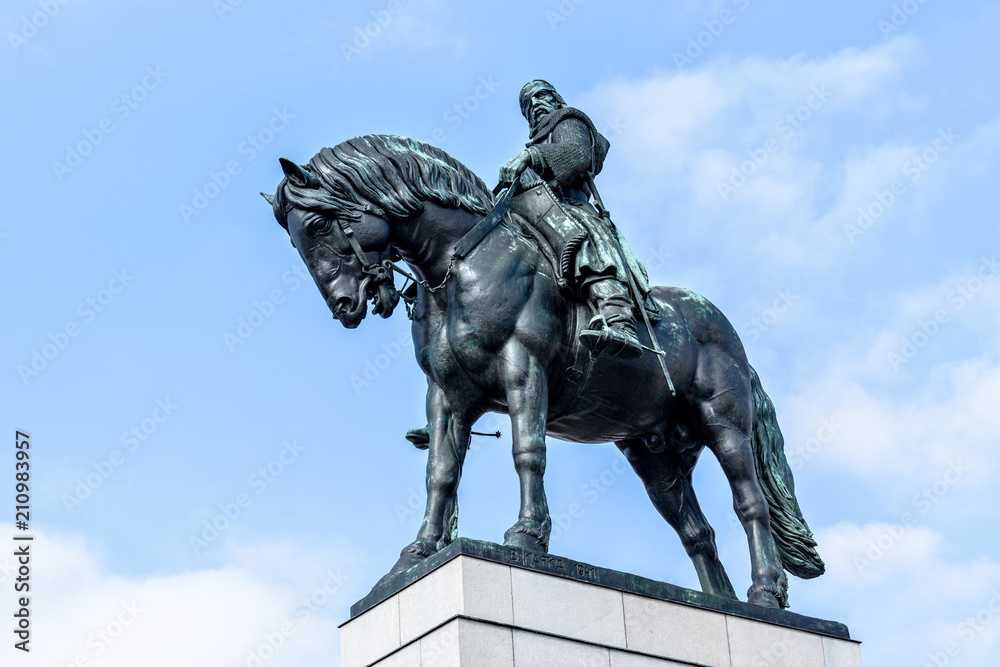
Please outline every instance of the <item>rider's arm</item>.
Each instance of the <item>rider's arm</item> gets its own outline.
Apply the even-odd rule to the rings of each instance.
[[[528,152],[532,160],[532,168],[545,180],[554,181],[561,186],[571,184],[583,174],[592,169],[593,150],[590,131],[587,125],[577,118],[568,118],[558,123],[552,131],[550,142],[537,144],[529,148]]]

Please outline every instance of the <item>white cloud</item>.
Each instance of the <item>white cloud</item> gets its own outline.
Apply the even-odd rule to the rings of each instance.
[[[861,326],[833,355],[832,360],[792,396],[782,398],[782,416],[789,452],[801,452],[824,418],[835,418],[839,425],[835,439],[807,458],[815,463],[868,476],[921,479],[946,469],[955,458],[961,457],[977,466],[973,477],[981,483],[995,472],[996,433],[1000,432],[1000,316],[1000,266],[991,255],[931,285],[896,295],[894,304],[870,304],[880,325]],[[969,358],[967,345],[955,348],[954,341],[972,339],[977,353]]]
[[[788,448],[789,453],[809,449],[809,440],[824,418],[833,418],[839,425],[836,437],[811,456],[802,455],[809,463],[883,479],[928,479],[946,470],[951,463],[960,460],[976,466],[970,477],[982,485],[985,476],[995,473],[995,434],[1000,431],[1000,366],[985,358],[939,367],[917,392],[883,395],[858,382],[829,377],[787,401],[783,414],[789,415]]]
[[[93,548],[81,539],[41,533],[32,544],[32,664],[71,665],[75,661],[105,667],[171,667],[182,664],[194,667],[225,667],[246,665],[254,651],[269,666],[334,665],[339,654],[337,625],[349,599],[344,556],[333,549],[311,554],[287,545],[267,545],[233,552],[228,566],[176,574],[135,577],[108,573],[103,569]],[[11,534],[14,527],[0,523],[0,533]]]
[[[630,167],[630,171],[643,173],[649,178],[678,173],[724,111],[729,110],[737,100],[713,72],[707,70],[697,74],[683,73],[637,81],[618,81],[603,85],[583,97],[580,103],[595,118],[620,119],[624,130],[615,144],[616,158]]]
[[[894,86],[901,73],[920,57],[919,42],[904,37],[864,50],[851,48],[819,60],[798,55],[788,59],[715,60],[698,69],[636,80],[616,80],[601,85],[582,97],[579,103],[599,124],[613,120],[624,129],[613,143],[614,176],[604,176],[619,201],[670,195],[691,198],[689,218],[696,221],[704,234],[729,239],[735,249],[752,248],[768,261],[784,266],[828,265],[849,246],[843,228],[845,218],[853,221],[857,205],[866,204],[874,186],[884,187],[885,173],[897,174],[912,151],[909,145],[834,147],[843,153],[832,157],[811,154],[811,141],[832,126],[890,113],[900,105]]]
[[[688,72],[654,76],[644,80],[618,80],[603,84],[583,96],[579,104],[597,119],[621,118],[625,129],[614,148],[634,172],[654,179],[681,172],[698,151],[711,149],[722,143],[746,142],[747,148],[776,133],[774,126],[787,113],[793,113],[813,96],[814,107],[846,108],[864,101],[867,113],[871,97],[880,95],[917,51],[917,43],[910,39],[899,39],[864,51],[848,49],[823,60],[807,60],[802,54],[786,60],[751,59],[714,61],[702,68]]]
[[[1000,647],[1000,563],[986,557],[956,555],[942,535],[927,527],[915,526],[904,529],[897,525],[874,523],[860,525],[845,522],[817,531],[817,538],[827,565],[827,573],[821,578],[795,587],[796,600],[813,609],[835,609],[837,618],[848,623],[854,637],[861,640],[864,664],[923,665],[929,654],[944,652],[951,643],[953,654],[946,664],[959,664],[971,667],[989,667],[995,664],[995,656]]]
[[[886,221],[887,215],[892,216],[892,209],[904,193],[892,193],[892,182],[903,180],[903,166],[919,149],[914,145],[893,145],[885,144],[880,146],[867,146],[850,150],[841,169],[841,190],[835,202],[819,221],[817,225],[840,231],[837,244],[842,246],[845,240],[853,245]]]

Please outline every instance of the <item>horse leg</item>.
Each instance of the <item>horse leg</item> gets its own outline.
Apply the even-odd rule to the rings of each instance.
[[[691,472],[700,452],[700,447],[679,453],[670,451],[661,453],[652,453],[641,439],[615,442],[643,483],[652,502],[660,514],[677,532],[686,551],[692,561],[704,592],[737,600],[734,589],[718,556],[714,533],[699,505],[691,481]]]
[[[748,602],[767,607],[787,607],[787,579],[784,573],[771,529],[767,502],[758,483],[749,434],[750,427],[741,428],[718,424],[709,424],[708,429],[713,437],[709,446],[719,461],[732,489],[734,500],[734,508],[747,534],[750,551],[752,574],[752,584],[748,591]],[[705,411],[717,418],[721,412],[708,406]]]
[[[504,534],[504,544],[546,553],[551,531],[551,521],[543,481],[546,463],[546,445],[545,440],[548,400],[547,378],[541,364],[519,343],[513,342],[504,349],[505,362],[502,369],[508,407],[512,428],[514,465],[520,480],[520,503],[519,520]]]
[[[390,574],[406,569],[443,548],[455,539],[457,532],[457,491],[464,461],[471,437],[470,432],[477,415],[467,415],[450,408],[443,391],[436,385],[430,382],[427,397],[427,408],[430,438],[426,475],[426,486],[427,498],[424,518],[415,541],[402,550],[399,560],[392,568]]]

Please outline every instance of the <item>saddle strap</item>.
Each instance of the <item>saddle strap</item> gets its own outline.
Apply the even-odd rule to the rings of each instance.
[[[580,314],[587,306],[581,303],[572,306],[571,325],[570,331],[572,336],[571,347],[574,352],[573,365],[567,368],[564,373],[564,379],[558,390],[557,400],[549,404],[548,419],[551,420],[559,417],[575,403],[581,392],[591,371],[594,359],[587,349],[578,341],[578,331],[580,327]]]
[[[508,212],[513,195],[519,188],[520,180],[519,175],[508,188],[505,193],[495,204],[491,211],[460,239],[454,246],[453,257],[463,258],[483,240],[504,218]]]

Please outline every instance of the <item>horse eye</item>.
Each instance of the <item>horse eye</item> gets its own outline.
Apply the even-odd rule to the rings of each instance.
[[[332,221],[324,216],[316,216],[307,223],[308,230],[314,235],[321,235],[330,231],[332,225]]]

